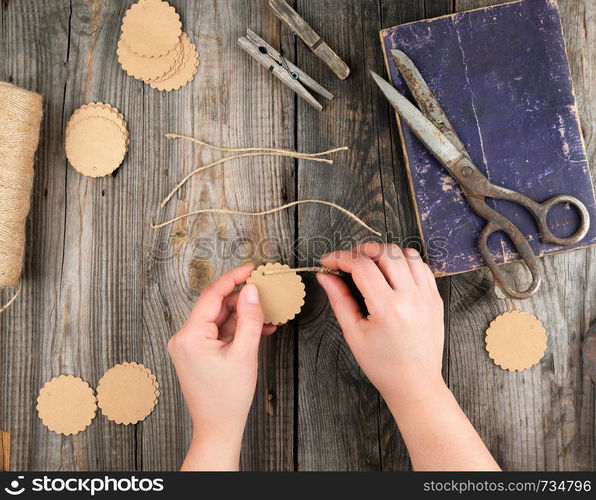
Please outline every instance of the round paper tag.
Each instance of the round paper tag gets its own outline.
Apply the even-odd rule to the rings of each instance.
[[[134,424],[144,419],[154,410],[159,394],[157,387],[156,380],[149,370],[142,365],[130,363],[123,363],[114,366],[106,372],[100,380],[97,389],[97,399],[98,405],[107,419],[123,425]]]
[[[154,89],[167,91],[176,90],[185,85],[193,79],[199,64],[199,55],[195,45],[190,39],[186,33],[183,33],[180,38],[182,47],[182,56],[178,62],[177,66],[173,72],[167,73],[162,77],[149,81],[148,84]]]
[[[523,311],[511,310],[500,315],[492,321],[486,332],[486,348],[491,359],[502,368],[512,371],[519,371],[527,369],[538,363],[544,355],[547,345],[547,338],[545,329],[540,321],[534,316]]]
[[[127,46],[131,50],[138,55],[151,58],[162,56],[170,52],[178,45],[181,33],[182,35],[180,18],[175,9],[165,1],[159,0],[138,0],[126,13],[123,19],[121,28],[122,32],[121,39]]]
[[[40,418],[45,426],[57,433],[67,435],[77,434],[90,425],[96,414],[97,406],[93,390],[83,379],[69,375],[61,375],[51,379],[41,388],[37,400],[37,410]]]
[[[118,124],[101,116],[92,116],[81,119],[68,129],[65,147],[68,160],[75,169],[84,175],[91,177],[99,177],[109,175],[121,165],[127,150],[127,138],[122,132]]]
[[[265,315],[264,322],[277,325],[288,321],[292,319],[299,313],[304,302],[305,292],[305,287],[299,275],[295,272],[287,272],[272,274],[262,274],[267,271],[283,269],[290,269],[289,266],[278,263],[269,263],[255,269],[247,280],[247,284],[252,284],[256,285],[259,292],[259,299]]]

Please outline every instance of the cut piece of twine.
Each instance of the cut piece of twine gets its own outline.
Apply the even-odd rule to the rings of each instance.
[[[168,202],[186,183],[193,176],[201,172],[231,160],[245,157],[266,156],[282,156],[298,158],[305,158],[302,154],[290,152],[249,152],[223,158],[206,165],[200,167],[192,171],[183,178],[162,201],[160,205],[163,208]],[[309,160],[328,163],[333,163],[333,161],[328,159],[309,157]]]
[[[14,302],[18,297],[21,291],[21,286],[22,282],[20,281],[19,281],[17,289],[11,298],[4,305],[0,307],[0,314],[7,310]]]
[[[198,215],[206,213],[211,213],[248,216],[264,216],[301,204],[319,204],[329,206],[338,210],[345,214],[360,225],[377,236],[381,236],[381,233],[372,228],[350,211],[334,203],[320,200],[299,200],[268,210],[256,212],[249,212],[226,209],[211,208],[198,210],[183,214],[169,220],[156,224],[152,224],[152,229],[158,229],[183,219],[194,215]]]
[[[237,152],[242,154],[229,156],[200,167],[192,171],[183,178],[162,201],[160,205],[163,208],[168,202],[186,183],[193,176],[201,172],[231,160],[245,157],[266,156],[282,156],[333,164],[333,160],[326,158],[319,158],[322,156],[349,149],[345,146],[331,149],[326,151],[315,153],[303,153],[287,150],[271,148],[250,147],[248,148],[230,148],[215,146],[195,138],[171,133],[165,134],[168,139],[181,139],[189,141],[214,150],[226,152]]]
[[[323,156],[343,150],[348,150],[347,146],[340,147],[317,153],[300,153],[282,149],[257,147],[245,147],[235,148],[216,146],[192,137],[173,133],[166,133],[165,137],[169,139],[180,139],[189,141],[211,149],[224,152],[259,152],[282,153],[291,153],[302,156],[299,157],[309,158]]]
[[[269,275],[285,273],[293,272],[297,273],[304,272],[312,272],[325,274],[329,274],[340,275],[340,271],[334,270],[329,268],[318,266],[311,267],[289,268],[274,269],[261,272],[264,275]]]

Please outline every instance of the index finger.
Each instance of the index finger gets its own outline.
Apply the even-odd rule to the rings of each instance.
[[[204,290],[196,302],[186,323],[191,326],[207,322],[214,322],[218,317],[222,307],[224,299],[228,296],[232,294],[237,286],[245,282],[255,268],[255,264],[249,263],[233,269],[225,273],[213,283]]]
[[[371,258],[361,252],[350,251],[336,251],[321,257],[320,261],[324,266],[335,270],[339,269],[351,274],[354,282],[364,297],[368,304],[373,304],[376,299],[386,296],[393,291],[379,268]]]

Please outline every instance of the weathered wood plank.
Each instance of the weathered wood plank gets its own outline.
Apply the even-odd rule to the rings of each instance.
[[[27,247],[21,296],[0,318],[2,377],[0,381],[3,401],[0,426],[8,430],[13,438],[11,464],[17,470],[40,467],[51,453],[34,410],[34,402],[40,386],[56,365],[58,355],[42,354],[54,338],[59,349],[59,338],[53,336],[56,315],[59,307],[57,297],[62,270],[62,244],[64,239],[65,167],[61,136],[63,121],[63,97],[68,74],[67,62],[69,46],[69,2],[1,2],[0,10],[2,16],[0,78],[42,94],[44,101],[44,114],[39,148],[35,165],[35,177],[30,218],[27,233]],[[79,464],[82,468],[87,464],[86,450],[89,436],[72,440],[66,445],[72,457],[64,461],[65,467],[74,468],[73,454],[83,455]],[[10,295],[2,293],[3,300]]]
[[[549,436],[549,442],[556,442],[556,449],[551,448],[546,461],[546,468],[564,470],[594,470],[596,466],[596,388],[585,376],[581,377],[581,363],[580,352],[582,337],[587,333],[596,313],[596,283],[594,279],[596,268],[596,249],[592,248],[582,252],[578,252],[566,259],[555,260],[547,271],[553,276],[552,289],[558,291],[559,315],[556,324],[556,332],[568,332],[568,343],[559,355],[558,363],[555,367],[555,374],[562,374],[555,379],[568,396],[561,401],[549,392],[553,401],[562,409],[559,414],[563,423],[560,435],[556,438]],[[594,29],[594,13],[590,1],[559,0],[559,5],[568,56],[577,99],[578,109],[593,181],[596,177],[594,166],[596,162],[596,143],[593,125],[596,121],[596,90],[592,82],[596,76],[596,33]],[[565,280],[565,289],[559,289],[561,280]]]
[[[317,2],[297,1],[297,9],[348,65],[351,70],[350,77],[342,83],[304,47],[297,45],[298,65],[336,95],[320,114],[298,104],[298,149],[308,151],[347,144],[351,150],[339,157],[333,166],[320,167],[300,162],[298,174],[298,198],[303,199],[319,199],[332,201],[363,217],[371,226],[384,230],[385,222],[377,146],[376,121],[371,111],[372,94],[363,53],[366,43],[378,46],[376,34],[379,16],[378,3],[349,1],[339,4],[329,1]],[[309,279],[307,293],[307,307],[301,316],[298,344],[298,470],[380,470],[379,432],[384,423],[379,422],[379,398],[355,361],[327,304],[322,291]],[[300,245],[301,265],[307,265],[321,254],[372,236],[327,207],[309,206],[298,209],[298,232],[304,242]],[[316,247],[310,242],[316,238],[321,241]],[[331,18],[325,14],[332,11],[335,15]]]
[[[70,42],[67,61],[68,77],[64,91],[64,117],[62,126],[53,131],[50,139],[62,147],[62,129],[72,112],[82,104],[92,101],[108,102],[120,109],[130,123],[132,139],[128,155],[120,169],[112,176],[96,179],[84,177],[70,167],[62,156],[61,167],[66,175],[63,186],[64,202],[61,208],[65,228],[60,257],[61,272],[59,280],[53,283],[57,295],[51,330],[44,332],[40,356],[52,359],[44,367],[42,381],[64,372],[78,374],[94,387],[103,373],[117,362],[140,359],[142,276],[136,261],[142,226],[139,222],[143,217],[141,203],[145,183],[135,167],[139,142],[135,140],[135,122],[133,110],[141,107],[140,95],[134,92],[134,82],[123,74],[116,63],[114,45],[119,33],[120,19],[127,7],[123,3],[75,1],[71,3],[70,28]],[[99,413],[92,426],[74,439],[52,434],[36,420],[37,444],[47,455],[40,454],[35,468],[120,469],[137,468],[135,426],[120,426],[108,421]],[[82,450],[68,448],[78,440],[88,443]],[[51,231],[51,223],[40,228],[43,232]]]
[[[316,198],[335,202],[362,216],[375,227],[391,234],[392,239],[401,242],[416,234],[414,221],[408,208],[406,183],[399,150],[392,135],[393,118],[386,103],[371,84],[369,69],[382,71],[383,64],[378,35],[382,27],[424,17],[424,2],[343,2],[340,7],[328,1],[322,3],[298,2],[298,10],[351,68],[351,76],[344,82],[339,82],[298,44],[298,56],[301,66],[337,96],[320,115],[298,105],[298,148],[308,150],[347,144],[351,150],[328,171],[303,163],[299,164],[298,193],[300,199]],[[298,350],[299,374],[298,469],[303,470],[396,470],[409,468],[404,446],[392,418],[375,390],[364,376],[353,358],[321,290],[311,281],[307,306],[301,319]],[[311,264],[322,253],[369,239],[371,235],[362,232],[340,216],[326,208],[306,207],[298,211],[298,232],[304,242],[300,247],[301,264]],[[334,10],[333,19],[325,14]]]
[[[213,144],[232,146],[270,146],[292,148],[294,140],[294,95],[245,54],[236,42],[248,26],[276,47],[282,46],[291,59],[293,40],[281,36],[277,20],[267,7],[247,0],[234,2],[180,1],[171,2],[181,14],[184,28],[198,45],[201,61],[195,81],[180,91],[164,95],[143,87],[143,108],[138,110],[142,130],[136,130],[140,149],[138,168],[151,172],[142,202],[144,217],[142,246],[143,264],[143,358],[157,369],[164,390],[157,414],[143,423],[142,444],[139,454],[145,469],[171,469],[179,466],[190,438],[190,423],[174,372],[165,349],[167,340],[185,320],[196,298],[189,289],[188,268],[195,259],[207,260],[215,276],[247,260],[259,261],[277,259],[293,264],[287,243],[295,239],[292,214],[284,213],[262,219],[222,216],[190,218],[155,232],[148,228],[149,217],[162,219],[199,208],[222,207],[253,211],[274,207],[294,198],[294,165],[292,160],[267,157],[242,159],[197,176],[161,211],[155,210],[161,200],[181,176],[197,166],[222,157],[221,153],[198,148],[188,143],[167,141],[162,134],[172,132],[199,137]],[[242,469],[247,470],[291,470],[293,466],[293,427],[294,417],[293,368],[294,330],[290,325],[262,342],[258,387],[246,431],[242,455]]]
[[[383,195],[387,217],[388,242],[394,240],[402,246],[411,246],[422,249],[418,233],[401,146],[394,113],[387,101],[379,92],[375,90],[379,102],[374,114],[379,120],[379,137],[385,137],[389,133],[389,139],[384,140],[384,144],[390,144],[390,148],[379,148],[380,158],[380,170],[383,181]],[[427,0],[423,2],[416,0],[402,2],[382,1],[381,6],[381,15],[379,29],[385,28],[421,19],[447,14],[452,11],[452,0]],[[382,406],[386,424],[381,433],[382,470],[400,470],[405,468],[408,460],[406,449],[386,406],[382,401]],[[448,341],[449,329],[448,314],[445,318],[445,344],[443,368],[443,375],[448,380]],[[449,303],[449,278],[442,278],[438,283],[446,308]],[[380,45],[372,48],[375,52],[366,56],[369,58],[380,57]],[[378,74],[385,74],[385,69],[379,66]]]
[[[549,347],[545,358],[539,366],[523,373],[508,373],[494,365],[484,351],[484,331],[491,320],[507,306],[494,297],[492,282],[486,272],[476,272],[452,278],[450,314],[450,385],[457,398],[503,468],[515,470],[548,469],[570,470],[594,467],[594,388],[582,381],[579,348],[581,336],[588,328],[590,315],[594,308],[594,249],[544,258],[540,264],[545,281],[542,291],[530,299],[516,304],[519,309],[533,313],[542,320],[549,334]],[[580,104],[580,112],[588,124],[594,112],[589,97],[593,91],[579,68],[590,68],[589,33],[584,30],[588,2],[560,2],[564,32],[568,44],[572,71]],[[524,270],[518,267],[508,267],[510,274],[517,284],[527,279]],[[457,11],[483,6],[486,2],[456,1]],[[589,157],[594,160],[594,144],[589,133],[588,138]]]

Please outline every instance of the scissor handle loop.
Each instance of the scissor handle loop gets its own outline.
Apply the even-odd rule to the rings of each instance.
[[[489,222],[485,227],[479,236],[478,245],[479,250],[482,257],[489,268],[497,284],[505,294],[514,299],[525,299],[529,297],[539,289],[541,282],[540,272],[538,262],[534,253],[528,241],[518,228],[502,215],[497,223]],[[515,290],[510,287],[490,252],[488,245],[488,239],[492,234],[500,231],[504,232],[509,238],[517,250],[531,274],[532,281],[528,288],[522,291]]]
[[[590,216],[587,208],[580,200],[573,196],[561,194],[553,196],[541,203],[536,203],[531,207],[534,214],[539,228],[541,239],[544,243],[550,243],[565,246],[577,243],[585,237],[590,227]],[[552,233],[548,225],[547,219],[548,213],[553,206],[561,203],[567,203],[576,208],[580,215],[580,223],[575,233],[566,237],[559,237]]]

